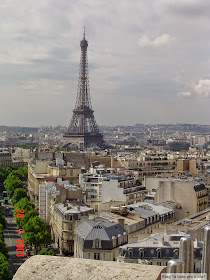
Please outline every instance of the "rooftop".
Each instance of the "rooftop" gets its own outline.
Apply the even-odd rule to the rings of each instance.
[[[122,228],[120,224],[111,221],[103,220],[98,221],[92,220],[87,220],[89,221],[85,221],[82,223],[77,227],[75,232],[80,235],[80,236],[86,240],[93,240],[97,238],[101,239],[102,240],[112,240],[112,236],[118,237],[118,233],[122,235],[127,232]]]

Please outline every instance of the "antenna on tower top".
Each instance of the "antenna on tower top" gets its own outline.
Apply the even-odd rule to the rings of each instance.
[[[85,38],[85,26],[84,28],[84,40]]]

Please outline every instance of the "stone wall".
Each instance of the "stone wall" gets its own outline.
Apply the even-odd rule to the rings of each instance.
[[[44,256],[38,255],[28,259],[25,263],[23,263],[14,276],[13,280],[26,280],[30,279],[37,280],[94,280],[139,280],[161,280],[161,273],[165,273],[165,267],[156,266],[152,265],[128,264],[124,263],[100,261],[96,260],[79,259],[64,257],[60,257]]]

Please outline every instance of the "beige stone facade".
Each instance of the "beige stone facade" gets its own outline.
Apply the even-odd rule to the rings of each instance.
[[[11,166],[12,164],[12,157],[10,152],[6,151],[0,151],[0,168],[4,168],[6,166]]]
[[[52,211],[51,216],[50,224],[52,237],[54,241],[60,250],[64,249],[68,251],[73,254],[74,250],[74,233],[77,222],[81,220],[81,217],[85,217],[88,218],[88,215],[94,213],[93,209],[90,208],[85,206],[81,206],[70,203],[59,203],[54,205],[54,207],[50,210]]]
[[[194,214],[208,208],[208,196],[207,189],[204,185],[199,183],[195,181],[176,179],[152,178],[145,178],[145,185],[147,190],[151,191],[152,189],[156,189],[155,202],[159,203],[167,201],[173,201],[181,205],[182,209],[188,211],[190,215]]]
[[[61,178],[64,180],[68,180],[69,184],[74,184],[78,183],[79,179],[79,175],[81,172],[81,168],[67,167],[68,166],[64,167],[55,166],[52,161],[48,160],[41,161],[37,160],[35,164],[33,162],[29,164],[28,169],[28,193],[30,197],[31,200],[34,201],[36,206],[38,207],[39,201],[39,186],[40,184],[44,184],[49,181],[51,181],[56,182],[57,178]]]

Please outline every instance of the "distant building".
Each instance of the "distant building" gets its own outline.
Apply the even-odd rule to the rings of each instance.
[[[16,168],[24,167],[27,164],[22,160],[18,159],[14,159],[13,160],[12,155],[9,151],[5,150],[1,150],[3,151],[0,151],[0,169],[5,167],[8,166],[12,166]]]
[[[119,254],[119,261],[127,263],[141,263],[153,265],[158,265],[163,266],[167,265],[168,261],[172,259],[179,259],[179,255],[180,241],[181,237],[190,236],[190,235],[180,231],[175,232],[165,231],[161,233],[151,234],[150,238],[146,238],[135,243],[125,245],[120,247]],[[197,239],[194,243],[194,272],[201,272],[201,263],[203,246],[203,242],[198,242]]]
[[[208,196],[207,189],[204,184],[201,184],[196,181],[191,180],[176,179],[168,178],[145,178],[144,185],[148,191],[156,190],[155,201],[157,203],[165,202],[166,201],[170,201],[175,202],[181,205],[182,209],[189,211],[189,215],[191,215],[201,211],[208,207]]]
[[[196,167],[196,160],[194,159],[178,159],[177,163],[177,167],[175,168],[175,172],[181,172],[183,173],[188,171],[189,172],[193,175],[193,176],[198,174],[198,169]]]
[[[12,157],[10,152],[6,151],[1,151],[0,154],[0,168],[4,168],[6,166],[11,166],[12,164]]]
[[[141,229],[140,233],[150,234],[157,230],[160,226],[160,224],[171,223],[175,221],[175,213],[173,209],[171,209],[161,206],[148,203],[141,202],[141,203],[132,204],[127,206],[130,215],[136,216],[141,218],[145,220],[145,228]]]
[[[60,180],[66,181],[67,180],[69,184],[74,184],[78,183],[79,179],[79,175],[81,172],[81,168],[75,168],[70,166],[66,166],[61,164],[57,164],[57,166],[52,160],[48,160],[42,159],[44,160],[33,160],[28,166],[28,192],[31,200],[34,201],[36,206],[38,207],[39,203],[39,187],[41,184],[45,184],[47,182],[57,182],[57,179],[62,179]]]
[[[208,225],[210,225],[210,208],[206,208],[208,209],[203,210],[200,212],[187,217],[178,221],[177,221],[171,225],[171,227],[176,228],[180,230],[184,231],[191,235],[193,238],[194,239],[198,238],[196,239],[203,241],[204,231],[204,227]]]
[[[84,204],[86,200],[86,195],[84,191],[82,191],[82,189],[75,185],[69,185],[68,180],[64,181],[63,182],[62,178],[57,178],[57,182],[52,181],[48,181],[44,184],[40,184],[39,189],[39,216],[48,224],[50,223],[51,215],[52,212],[55,204],[62,202],[66,202],[66,201],[75,203],[75,202]]]
[[[53,211],[50,222],[51,230],[52,237],[57,246],[62,250],[64,249],[72,253],[73,255],[74,249],[74,230],[75,232],[76,223],[81,220],[82,216],[88,218],[89,214],[93,214],[94,210],[93,209],[86,206],[82,206],[71,203],[65,202],[63,203],[58,203],[54,205]]]
[[[83,190],[87,191],[87,204],[91,207],[95,209],[95,211],[100,211],[101,204],[107,203],[111,203],[115,202],[119,205],[125,205],[144,200],[144,187],[140,185],[136,184],[136,180],[132,177],[128,176],[124,176],[117,174],[108,173],[98,174],[92,174],[86,173],[88,174],[81,174],[79,182]]]
[[[83,222],[76,228],[74,238],[74,258],[80,258],[91,259],[109,261],[116,261],[119,253],[119,246],[127,243],[127,234],[122,224],[117,223],[108,221],[99,221],[89,220]]]

